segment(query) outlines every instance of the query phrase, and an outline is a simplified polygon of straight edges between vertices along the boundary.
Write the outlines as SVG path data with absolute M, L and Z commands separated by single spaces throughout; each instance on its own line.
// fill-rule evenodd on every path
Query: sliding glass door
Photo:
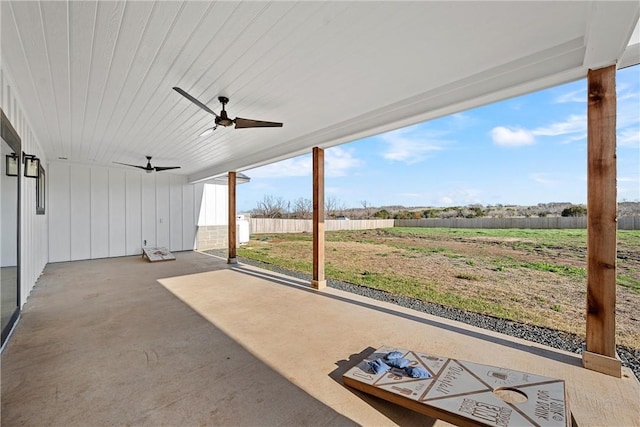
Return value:
M 2 171 L 0 178 L 0 290 L 1 346 L 4 344 L 13 326 L 17 320 L 19 312 L 19 232 L 20 163 L 21 150 L 20 141 L 15 132 L 2 113 L 1 153 Z

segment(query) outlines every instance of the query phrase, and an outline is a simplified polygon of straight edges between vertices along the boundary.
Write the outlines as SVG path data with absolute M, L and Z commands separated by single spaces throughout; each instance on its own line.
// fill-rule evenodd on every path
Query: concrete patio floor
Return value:
M 244 265 L 228 266 L 222 259 L 194 252 L 179 252 L 176 261 L 149 263 L 140 256 L 49 264 L 25 306 L 19 324 L 2 355 L 1 416 L 2 426 L 203 425 L 423 425 L 446 424 L 343 386 L 340 376 L 373 349 L 385 344 L 565 379 L 573 417 L 579 426 L 640 426 L 640 385 L 627 368 L 621 380 L 581 368 L 580 356 L 329 288 L 320 292 L 311 289 L 306 282 Z

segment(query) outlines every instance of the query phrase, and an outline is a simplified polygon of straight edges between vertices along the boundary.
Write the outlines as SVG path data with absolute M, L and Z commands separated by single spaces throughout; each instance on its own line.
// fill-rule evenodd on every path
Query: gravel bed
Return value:
M 545 345 L 554 348 L 579 354 L 583 351 L 584 339 L 576 335 L 543 327 L 506 320 L 491 316 L 448 307 L 407 297 L 397 295 L 364 286 L 327 279 L 327 286 L 380 301 L 392 303 L 407 308 L 437 316 L 465 323 L 474 326 Z M 634 373 L 636 378 L 640 378 L 640 350 L 617 344 L 617 351 L 623 365 L 630 368 Z M 311 275 L 281 268 L 274 265 L 242 257 L 238 257 L 239 262 L 304 280 L 311 281 Z M 206 252 L 210 254 L 226 258 L 227 254 L 225 250 L 211 250 Z

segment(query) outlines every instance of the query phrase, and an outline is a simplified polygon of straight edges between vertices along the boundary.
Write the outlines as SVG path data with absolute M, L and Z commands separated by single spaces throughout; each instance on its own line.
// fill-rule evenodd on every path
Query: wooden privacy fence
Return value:
M 586 229 L 587 225 L 587 217 L 533 217 L 531 218 L 462 218 L 440 219 L 419 219 L 395 220 L 395 227 L 420 227 L 443 228 L 470 228 L 493 229 L 522 228 L 520 229 Z M 640 230 L 640 216 L 627 216 L 618 218 L 618 229 L 623 230 Z
M 251 218 L 250 219 L 250 234 L 273 233 L 289 233 L 312 232 L 312 220 L 294 219 Z M 390 228 L 394 227 L 394 219 L 386 220 L 325 220 L 325 231 L 346 230 L 374 229 L 381 228 Z
M 501 229 L 511 228 L 532 229 L 586 229 L 586 217 L 548 217 L 542 218 L 535 217 L 531 218 L 454 218 L 448 219 L 372 220 L 325 220 L 325 231 L 370 229 L 400 227 L 462 228 Z M 312 220 L 294 219 L 249 218 L 251 234 L 278 233 L 296 233 L 312 231 Z M 640 216 L 618 217 L 618 230 L 640 230 Z

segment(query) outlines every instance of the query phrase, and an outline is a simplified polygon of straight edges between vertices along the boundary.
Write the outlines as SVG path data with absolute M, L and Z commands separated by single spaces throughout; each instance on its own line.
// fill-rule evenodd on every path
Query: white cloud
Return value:
M 631 147 L 640 148 L 640 128 L 632 129 L 628 128 L 619 131 L 617 137 L 617 141 L 618 145 L 627 147 Z
M 257 190 L 262 190 L 266 192 L 275 190 L 277 188 L 263 180 L 262 181 L 258 180 L 259 181 L 251 181 L 251 183 L 252 189 Z
M 475 188 L 460 186 L 462 187 L 451 187 L 442 189 L 438 188 L 434 188 L 423 192 L 403 192 L 395 194 L 396 199 L 389 203 L 407 206 L 462 206 L 472 204 L 477 204 L 482 203 L 483 191 Z
M 459 188 L 456 189 L 440 192 L 437 199 L 439 205 L 444 206 L 462 206 L 472 204 L 479 204 L 482 200 L 482 191 L 474 188 Z
M 548 136 L 558 136 L 577 133 L 586 135 L 587 123 L 586 113 L 581 115 L 570 115 L 568 119 L 564 121 L 553 123 L 545 127 L 538 127 L 531 132 L 535 135 Z
M 521 128 L 513 129 L 502 126 L 493 128 L 491 132 L 492 138 L 496 144 L 504 146 L 522 146 L 534 144 L 536 136 L 555 137 L 563 137 L 562 142 L 567 143 L 576 141 L 585 140 L 587 136 L 587 119 L 586 114 L 578 115 L 573 114 L 569 116 L 566 120 L 553 123 L 546 126 L 539 127 L 532 129 L 525 129 Z
M 535 143 L 535 138 L 531 131 L 523 129 L 511 129 L 501 126 L 491 129 L 491 135 L 495 144 L 502 146 L 513 147 L 531 145 Z
M 627 86 L 619 90 L 616 123 L 617 121 L 617 142 L 618 146 L 636 148 L 640 147 L 640 91 L 632 91 Z
M 493 129 L 492 134 L 494 140 L 498 145 L 513 146 L 526 145 L 527 142 L 532 143 L 533 139 L 540 136 L 549 137 L 562 137 L 561 142 L 568 143 L 586 140 L 587 136 L 587 116 L 586 112 L 582 114 L 571 114 L 564 120 L 531 129 L 512 129 L 501 126 Z M 640 123 L 640 93 L 631 86 L 622 84 L 617 87 L 617 112 L 618 146 L 637 146 L 640 142 L 640 132 L 637 128 Z M 554 100 L 555 103 L 566 103 L 573 102 L 583 104 L 586 111 L 586 87 L 557 96 Z
M 350 150 L 339 147 L 333 147 L 325 150 L 325 174 L 330 177 L 343 176 L 347 175 L 351 170 L 361 166 L 363 164 L 362 160 L 353 156 L 353 150 Z
M 633 90 L 633 85 L 626 83 L 616 84 L 616 96 L 618 102 L 622 100 L 631 99 L 637 98 L 639 94 L 638 92 Z
M 535 136 L 564 137 L 562 143 L 568 143 L 576 141 L 586 140 L 587 136 L 587 117 L 584 113 L 583 115 L 570 115 L 566 120 L 530 130 L 531 134 Z M 640 121 L 640 116 L 636 108 L 632 106 L 620 106 L 618 110 L 617 122 L 618 134 L 618 145 L 623 146 L 630 146 L 634 147 L 640 145 L 640 131 L 637 126 Z
M 344 194 L 345 192 L 345 188 L 341 187 L 325 187 L 325 193 L 328 194 Z
M 637 177 L 620 177 L 616 179 L 619 182 L 638 182 L 640 179 Z
M 312 173 L 313 162 L 310 153 L 305 155 L 288 159 L 267 165 L 248 171 L 247 174 L 252 178 L 266 178 L 299 177 L 310 176 Z M 353 156 L 353 151 L 338 147 L 333 147 L 325 150 L 325 175 L 331 177 L 347 175 L 349 171 L 362 165 L 362 160 Z
M 456 113 L 449 116 L 448 117 L 451 126 L 458 130 L 462 128 L 466 128 L 477 123 L 478 121 L 476 117 L 472 115 L 460 112 L 462 113 Z
M 533 173 L 529 175 L 530 179 L 538 183 L 546 186 L 553 187 L 557 186 L 558 182 L 557 180 L 552 179 L 551 175 L 547 173 Z
M 640 92 L 635 92 L 633 93 L 629 93 L 622 97 L 618 98 L 617 115 L 617 125 L 619 129 L 625 128 L 631 126 L 636 126 L 640 124 Z
M 398 196 L 406 198 L 423 198 L 424 196 L 423 194 L 419 193 L 398 193 Z
M 441 205 L 447 206 L 451 206 L 454 205 L 454 199 L 450 197 L 446 196 L 442 196 L 439 200 Z
M 562 95 L 556 97 L 553 101 L 555 103 L 566 103 L 573 102 L 582 103 L 586 103 L 587 97 L 586 90 L 586 86 L 585 88 L 566 93 Z
M 630 186 L 623 185 L 619 185 L 617 189 L 618 196 L 618 200 L 638 201 L 640 198 L 640 188 L 637 184 L 635 185 L 628 185 Z
M 308 155 L 288 159 L 256 168 L 246 172 L 251 178 L 267 178 L 290 177 L 299 177 L 311 175 L 312 170 L 312 158 Z
M 396 194 L 401 197 L 400 203 L 406 205 L 414 205 L 418 204 L 422 206 L 462 206 L 472 204 L 477 204 L 482 203 L 483 191 L 481 190 L 469 187 L 454 187 L 438 190 L 434 189 L 426 192 L 412 192 L 400 193 Z
M 429 131 L 423 129 L 419 125 L 393 131 L 381 135 L 378 137 L 387 143 L 387 149 L 382 154 L 385 159 L 410 164 L 418 163 L 430 157 L 435 152 L 444 150 L 444 147 L 450 142 L 440 138 L 446 133 L 438 131 Z

